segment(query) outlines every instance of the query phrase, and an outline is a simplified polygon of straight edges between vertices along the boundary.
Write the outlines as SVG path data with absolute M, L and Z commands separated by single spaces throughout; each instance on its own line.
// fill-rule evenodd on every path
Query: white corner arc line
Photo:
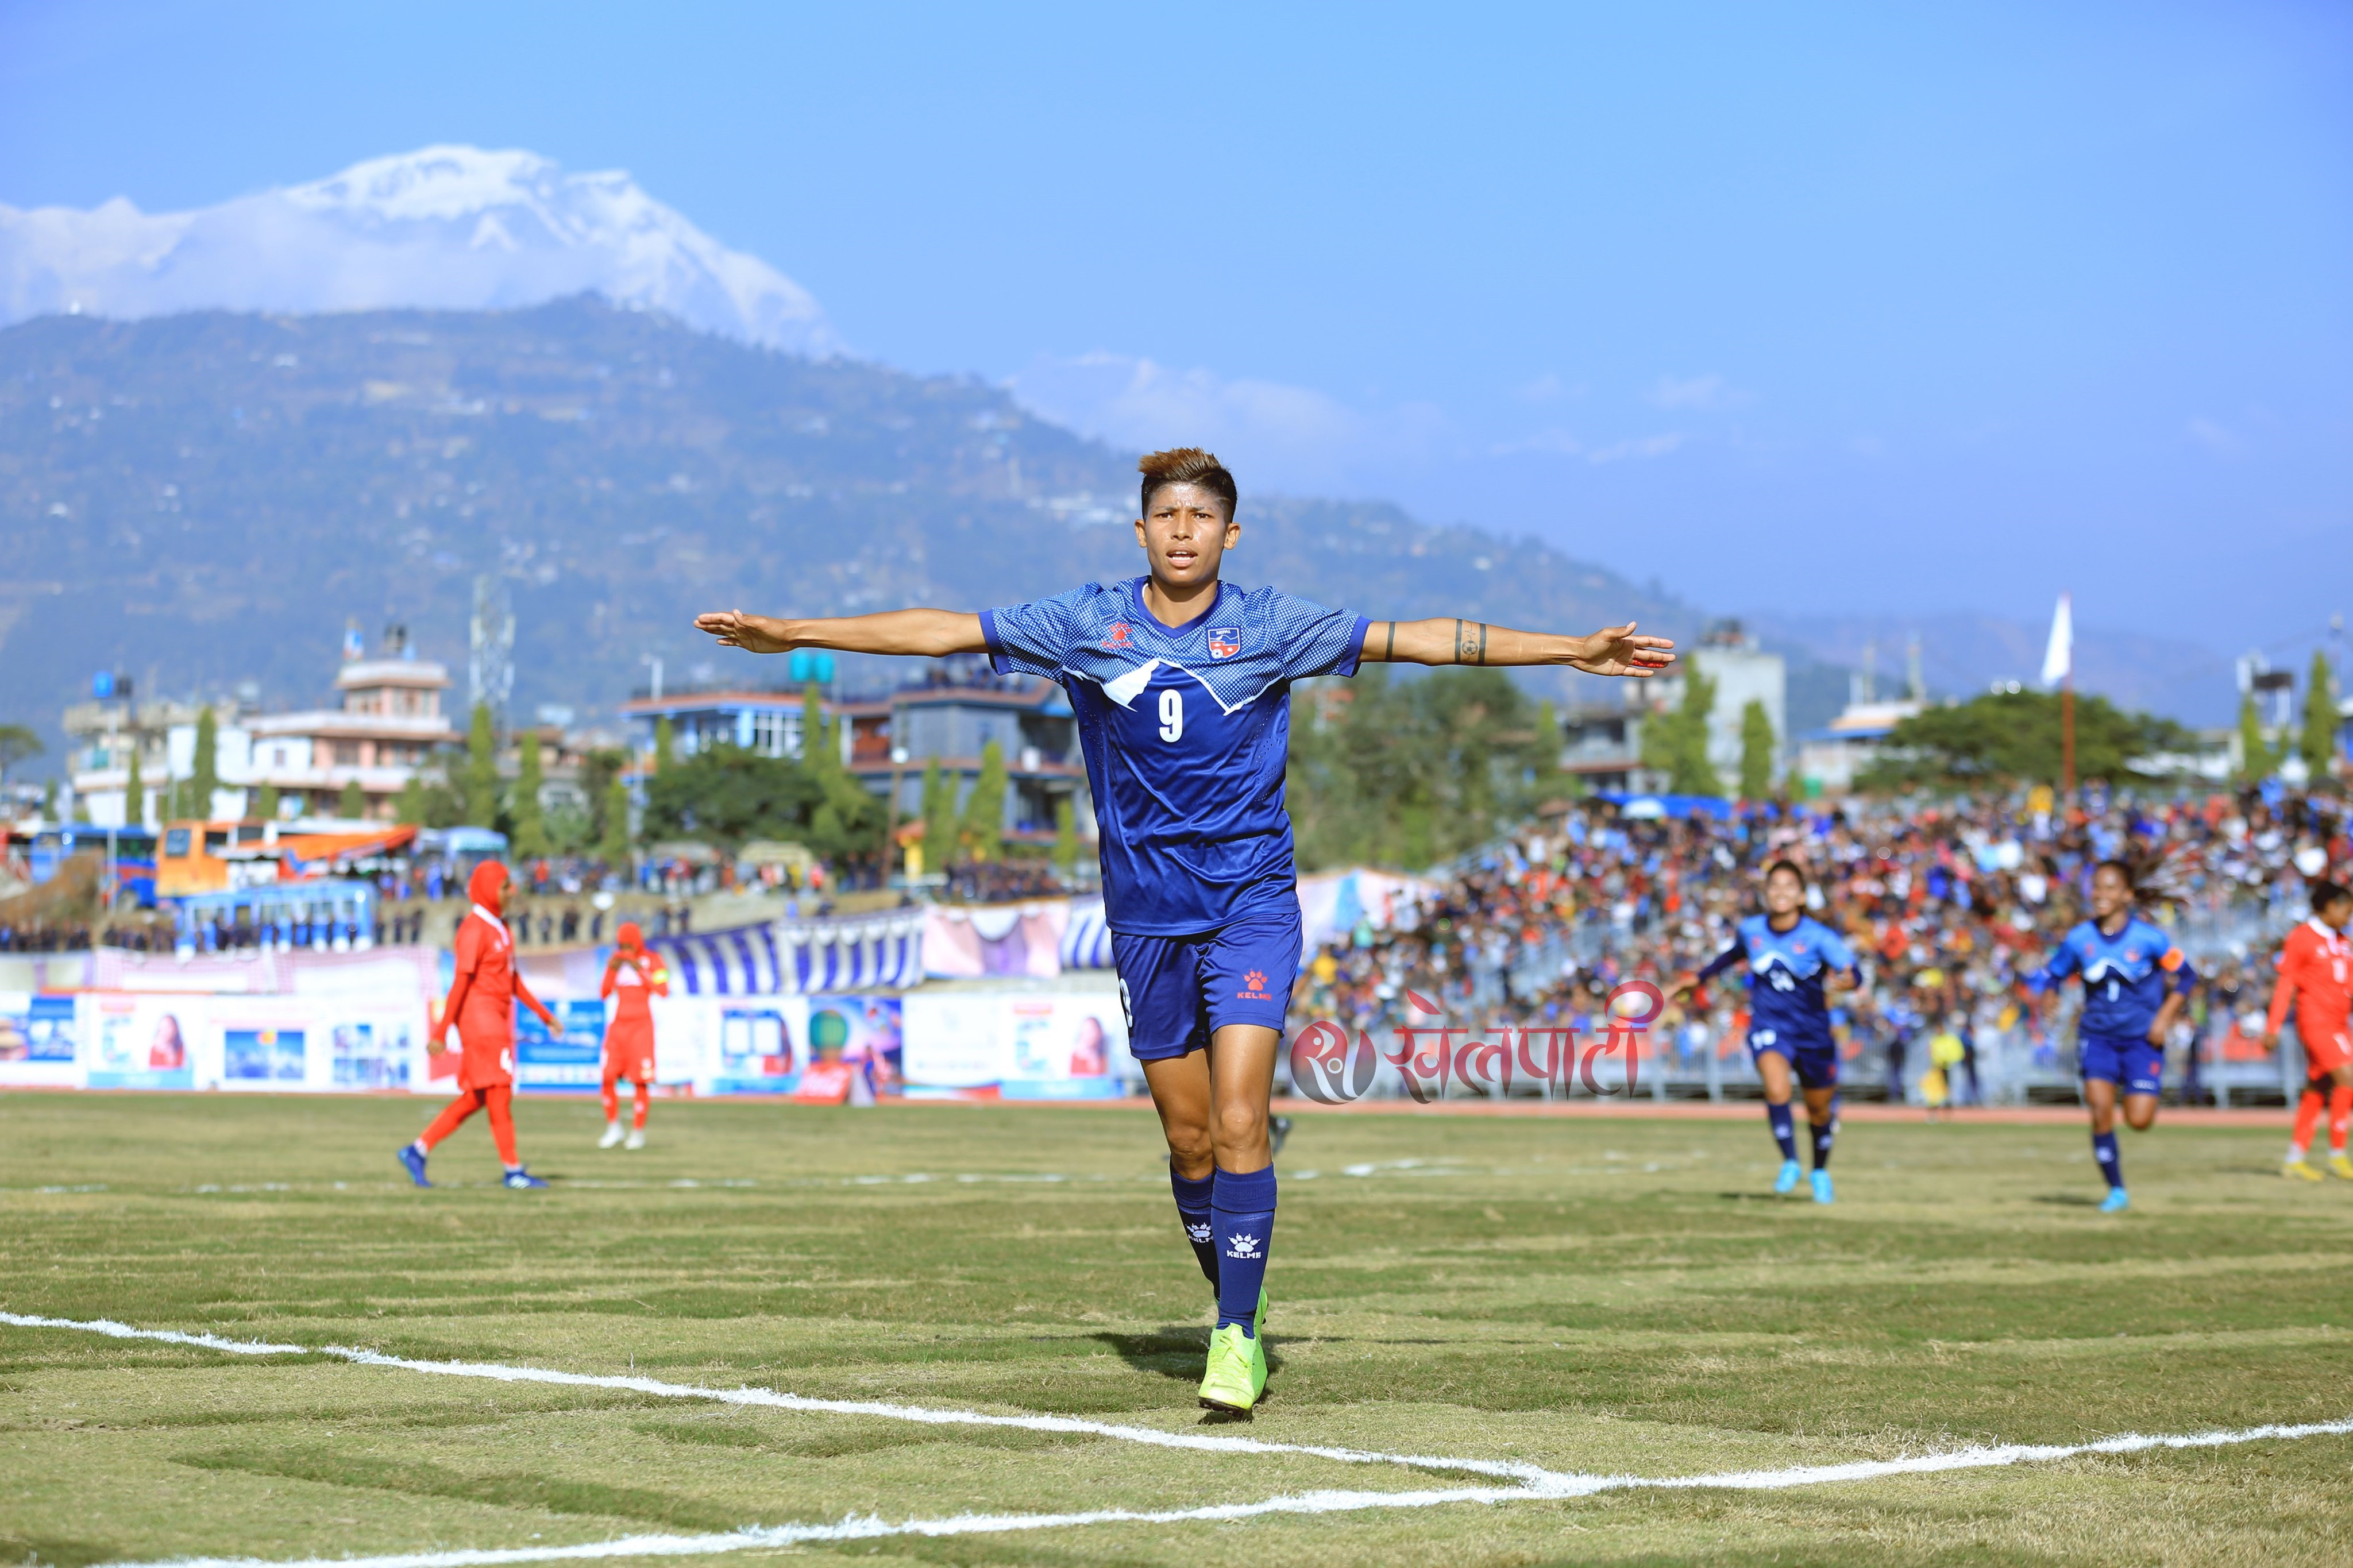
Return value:
M 1166 1523 L 1229 1521 L 1271 1515 L 1324 1515 L 1356 1511 L 1560 1500 L 1613 1490 L 1713 1488 L 1777 1489 L 1894 1475 L 1999 1467 L 2084 1455 L 2219 1447 L 2257 1441 L 2353 1434 L 2353 1420 L 2166 1436 L 2128 1435 L 2081 1445 L 2002 1445 L 1879 1461 L 1673 1478 L 1559 1476 L 1560 1484 L 1381 1491 L 1318 1490 L 1245 1502 L 1170 1510 L 1103 1510 L 1060 1514 L 972 1514 L 895 1522 L 853 1516 L 836 1524 L 787 1525 L 701 1535 L 640 1535 L 583 1544 L 312 1559 L 194 1558 L 105 1564 L 101 1568 L 501 1568 L 513 1564 L 643 1556 L 702 1556 L 804 1543 L 908 1536 L 937 1537 L 1033 1531 L 1113 1523 Z
M 438 1375 L 628 1392 L 659 1397 L 823 1414 L 850 1415 L 936 1426 L 978 1426 L 1108 1438 L 1168 1448 L 1259 1455 L 1300 1455 L 1354 1464 L 1383 1465 L 1475 1474 L 1535 1485 L 1556 1484 L 1576 1479 L 1527 1463 L 1398 1454 L 1103 1423 L 1080 1417 L 1033 1415 L 1009 1415 L 865 1401 L 829 1400 L 748 1386 L 726 1389 L 631 1376 L 586 1374 L 499 1363 L 420 1361 L 353 1347 L 231 1340 L 208 1333 L 142 1329 L 108 1320 L 73 1320 L 0 1311 L 0 1325 L 89 1332 L 111 1338 L 179 1344 L 243 1356 L 322 1355 L 365 1366 Z

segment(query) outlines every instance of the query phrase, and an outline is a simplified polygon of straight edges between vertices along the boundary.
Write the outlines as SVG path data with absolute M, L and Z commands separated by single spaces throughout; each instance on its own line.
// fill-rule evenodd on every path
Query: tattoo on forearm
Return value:
M 1393 660 L 1396 623 L 1392 621 L 1387 624 L 1383 661 L 1388 662 Z
M 1474 662 L 1483 666 L 1487 651 L 1488 626 L 1482 622 L 1478 627 L 1479 637 L 1476 657 Z
M 1455 620 L 1454 663 L 1483 665 L 1487 642 L 1488 626 L 1482 623 L 1475 624 L 1475 641 L 1461 618 Z

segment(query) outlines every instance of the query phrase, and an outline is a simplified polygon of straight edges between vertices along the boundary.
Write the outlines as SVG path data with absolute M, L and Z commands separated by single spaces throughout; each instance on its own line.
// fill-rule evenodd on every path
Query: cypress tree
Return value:
M 1008 780 L 1001 745 L 994 738 L 984 743 L 978 776 L 965 802 L 962 827 L 974 861 L 987 863 L 1003 858 L 1003 816 Z
M 468 740 L 463 787 L 466 825 L 488 828 L 496 826 L 499 786 L 495 756 L 495 737 L 491 711 L 486 703 L 477 703 L 473 710 Z
M 2339 720 L 2336 706 L 2334 672 L 2323 650 L 2316 649 L 2307 679 L 2303 724 L 2297 748 L 2308 769 L 2310 781 L 2316 784 L 2329 777 L 2336 752 L 2336 736 Z
M 190 816 L 209 821 L 213 811 L 213 796 L 218 786 L 217 765 L 217 722 L 213 710 L 208 704 L 200 710 L 195 726 L 194 755 L 190 783 Z
M 1767 711 L 1761 700 L 1752 699 L 1743 710 L 1740 779 L 1740 797 L 1750 802 L 1765 800 L 1771 793 L 1776 738 Z
M 522 858 L 542 858 L 549 853 L 549 844 L 540 798 L 543 777 L 541 737 L 534 731 L 527 731 L 521 740 L 519 770 L 511 812 L 513 829 L 512 843 L 513 854 Z

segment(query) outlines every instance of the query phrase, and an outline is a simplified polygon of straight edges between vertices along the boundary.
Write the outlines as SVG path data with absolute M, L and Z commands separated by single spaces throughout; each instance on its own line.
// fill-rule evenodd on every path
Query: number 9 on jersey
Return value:
M 1184 730 L 1184 710 L 1183 694 L 1180 689 L 1170 688 L 1162 689 L 1159 696 L 1160 738 L 1166 742 L 1174 742 L 1181 739 Z

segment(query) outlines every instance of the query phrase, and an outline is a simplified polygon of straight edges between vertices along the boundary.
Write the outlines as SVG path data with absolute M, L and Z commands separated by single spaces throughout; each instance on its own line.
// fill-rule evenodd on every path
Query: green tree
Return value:
M 1893 789 L 1922 785 L 1963 788 L 1992 784 L 2058 782 L 2062 760 L 2061 698 L 2052 692 L 2023 691 L 1983 693 L 1967 702 L 1928 709 L 1898 723 L 1872 765 L 1856 781 L 1865 789 Z M 2075 708 L 2077 772 L 2080 778 L 2121 781 L 2137 776 L 2127 763 L 2153 753 L 2186 751 L 2195 746 L 2195 736 L 2172 721 L 2119 710 L 2102 696 L 2077 696 Z
M 485 703 L 475 704 L 470 721 L 463 774 L 462 790 L 465 824 L 484 828 L 496 827 L 499 809 L 499 782 L 495 754 L 495 734 L 490 707 Z
M 1751 699 L 1743 709 L 1740 791 L 1743 800 L 1762 801 L 1771 794 L 1777 739 L 1767 710 L 1761 700 Z
M 57 780 L 51 779 L 44 784 L 41 817 L 45 823 L 54 823 L 57 819 Z
M 2334 672 L 2324 651 L 2316 649 L 2308 675 L 2302 726 L 2298 740 L 2298 750 L 2315 784 L 2328 778 L 2336 753 L 2336 735 L 2339 721 L 2336 702 Z
M 1067 877 L 1075 869 L 1081 857 L 1082 846 L 1076 825 L 1074 799 L 1071 794 L 1065 793 L 1056 796 L 1055 811 L 1056 837 L 1053 851 L 1053 865 Z
M 213 811 L 213 796 L 218 787 L 217 763 L 217 722 L 213 710 L 208 704 L 200 710 L 195 725 L 193 764 L 190 781 L 191 816 L 210 820 Z
M 825 800 L 823 789 L 798 763 L 731 746 L 707 747 L 655 773 L 648 782 L 642 830 L 649 839 L 685 838 L 733 849 L 752 839 L 796 840 L 818 848 L 813 821 Z M 626 825 L 626 808 L 618 819 Z
M 657 773 L 668 768 L 674 760 L 674 730 L 670 716 L 664 714 L 657 718 L 654 734 L 654 768 Z
M 1447 668 L 1416 679 L 1394 679 L 1388 665 L 1375 665 L 1345 686 L 1312 684 L 1294 690 L 1286 796 L 1303 865 L 1308 868 L 1363 863 L 1419 870 L 1491 839 L 1546 798 L 1545 761 L 1557 758 L 1557 747 L 1542 736 L 1538 711 L 1510 677 L 1494 668 Z
M 132 827 L 143 827 L 148 820 L 141 756 L 135 741 L 131 751 L 126 788 L 125 820 Z
M 602 846 L 607 835 L 607 807 L 611 796 L 611 786 L 629 762 L 628 752 L 618 749 L 603 749 L 588 752 L 582 761 L 579 778 L 580 794 L 588 804 L 590 816 L 589 836 L 591 842 Z M 623 829 L 626 837 L 626 816 Z
M 255 815 L 266 821 L 272 821 L 278 818 L 280 807 L 280 792 L 275 784 L 265 783 L 259 792 Z
M 630 799 L 628 784 L 617 772 L 607 784 L 604 794 L 598 842 L 600 857 L 610 869 L 626 874 L 629 868 L 631 844 L 629 827 Z
M 514 854 L 522 859 L 543 858 L 550 852 L 550 844 L 540 796 L 544 783 L 541 736 L 535 731 L 526 731 L 521 740 L 519 769 L 510 811 L 512 826 L 512 845 Z
M 842 763 L 841 727 L 848 720 L 833 720 L 825 713 L 819 687 L 812 681 L 804 689 L 801 766 L 820 790 L 821 801 L 811 814 L 806 842 L 814 853 L 828 860 L 872 858 L 881 844 L 884 804 L 857 782 Z
M 1646 768 L 1669 774 L 1669 790 L 1678 794 L 1715 796 L 1725 793 L 1708 756 L 1708 721 L 1714 709 L 1717 683 L 1704 674 L 1696 656 L 1685 659 L 1682 701 L 1673 710 L 1648 717 L 1642 726 L 1641 760 Z
M 348 820 L 363 819 L 367 814 L 367 803 L 364 789 L 355 778 L 345 782 L 340 794 L 337 810 L 338 817 Z
M 421 826 L 427 825 L 427 787 L 421 773 L 413 772 L 404 784 L 396 805 L 396 820 L 402 825 Z
M 2242 696 L 2238 722 L 2242 756 L 2239 777 L 2242 784 L 2256 784 L 2275 773 L 2284 756 L 2284 749 L 2276 748 L 2264 737 L 2258 705 L 2253 693 Z
M 1008 784 L 1002 747 L 993 737 L 983 744 L 978 774 L 967 796 L 963 816 L 963 835 L 974 861 L 987 863 L 1003 858 L 1003 817 Z
M 43 754 L 45 748 L 37 732 L 27 725 L 11 723 L 0 726 L 0 783 L 5 783 L 7 769 L 16 762 Z
M 945 872 L 958 860 L 960 828 L 955 781 L 944 776 L 936 755 L 926 761 L 922 794 L 923 861 L 926 874 Z

